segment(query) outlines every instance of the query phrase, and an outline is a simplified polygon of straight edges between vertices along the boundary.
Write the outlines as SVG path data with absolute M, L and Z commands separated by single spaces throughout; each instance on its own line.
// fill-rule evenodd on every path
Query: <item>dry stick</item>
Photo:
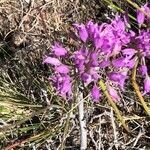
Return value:
M 86 125 L 86 121 L 84 115 L 84 101 L 82 100 L 83 98 L 83 94 L 81 93 L 79 93 L 78 99 L 79 105 L 78 103 L 79 115 L 80 130 L 80 150 L 86 150 L 87 148 L 87 134 Z
M 111 107 L 111 111 L 110 116 L 112 124 L 114 135 L 114 143 L 117 150 L 118 148 L 118 143 L 119 145 L 118 141 L 117 136 L 118 138 L 118 133 L 116 129 L 115 121 L 114 116 L 113 109 Z
M 132 76 L 131 81 L 132 79 L 132 85 L 141 103 L 147 114 L 150 116 L 150 108 L 149 108 L 144 100 L 144 99 L 141 93 L 138 85 L 136 81 L 136 72 L 138 64 L 138 61 L 137 61 L 132 72 Z
M 116 105 L 113 101 L 107 90 L 105 83 L 101 80 L 99 82 L 99 86 L 100 86 L 103 92 L 107 98 L 108 102 L 110 103 L 114 110 L 116 114 L 118 119 L 119 119 L 126 131 L 130 133 L 130 131 L 127 126 L 126 127 L 125 121 L 121 114 L 120 113 L 120 112 Z

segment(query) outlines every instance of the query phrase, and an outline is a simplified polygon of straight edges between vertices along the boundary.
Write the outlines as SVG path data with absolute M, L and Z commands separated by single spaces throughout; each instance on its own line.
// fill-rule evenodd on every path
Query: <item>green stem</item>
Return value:
M 132 85 L 141 103 L 147 114 L 150 116 L 150 108 L 149 108 L 144 100 L 144 99 L 141 93 L 138 85 L 136 81 L 136 73 L 138 62 L 139 61 L 137 61 L 132 72 L 132 80 L 131 78 L 132 82 Z
M 130 131 L 127 126 L 126 127 L 125 121 L 122 116 L 119 110 L 116 105 L 113 101 L 110 95 L 107 90 L 105 83 L 101 80 L 99 82 L 99 86 L 100 86 L 103 92 L 107 98 L 108 102 L 110 103 L 114 110 L 117 116 L 118 120 L 120 120 L 120 121 L 127 132 L 131 132 Z
M 107 0 L 103 0 L 111 6 L 111 7 L 120 12 L 124 14 L 126 11 L 116 5 L 111 1 Z M 135 21 L 137 21 L 137 19 L 133 16 L 130 14 L 128 14 L 129 18 L 130 18 Z M 145 27 L 146 27 L 146 24 L 143 23 L 142 26 Z M 140 7 L 139 8 L 140 10 Z M 143 11 L 142 10 L 142 12 L 143 12 Z
M 126 0 L 126 1 L 138 10 L 140 11 L 145 15 L 150 18 L 150 14 L 145 12 L 144 10 L 139 7 L 136 3 L 131 1 L 132 0 Z

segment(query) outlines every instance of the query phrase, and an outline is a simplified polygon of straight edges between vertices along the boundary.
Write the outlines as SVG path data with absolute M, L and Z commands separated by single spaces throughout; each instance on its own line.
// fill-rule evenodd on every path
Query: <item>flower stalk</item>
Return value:
M 125 121 L 120 112 L 116 105 L 112 99 L 110 95 L 107 90 L 105 83 L 101 80 L 99 82 L 99 86 L 100 86 L 103 92 L 107 98 L 108 102 L 110 103 L 114 110 L 117 116 L 118 120 L 120 120 L 120 121 L 127 132 L 131 132 L 130 131 L 126 124 L 125 125 Z
M 138 64 L 138 59 L 134 67 L 132 72 L 132 76 L 131 81 L 132 79 L 132 85 L 141 103 L 144 109 L 149 116 L 150 116 L 150 108 L 149 108 L 144 100 L 144 99 L 141 93 L 138 85 L 136 81 L 136 72 Z
M 146 12 L 142 9 L 135 3 L 130 0 L 125 0 L 135 8 L 140 11 L 146 16 L 150 18 L 150 14 Z

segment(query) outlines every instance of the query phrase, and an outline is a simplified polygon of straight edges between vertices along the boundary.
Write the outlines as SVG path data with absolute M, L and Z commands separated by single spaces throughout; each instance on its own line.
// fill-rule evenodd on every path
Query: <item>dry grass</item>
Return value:
M 42 64 L 42 57 L 49 52 L 53 41 L 58 40 L 62 42 L 67 46 L 72 46 L 67 38 L 70 30 L 72 30 L 72 23 L 77 22 L 85 22 L 91 19 L 95 20 L 98 22 L 106 21 L 107 19 L 104 14 L 111 16 L 111 12 L 102 1 L 97 0 L 93 1 L 83 0 L 84 1 L 74 0 L 31 0 L 0 0 L 0 85 L 0 149 L 8 150 L 9 149 L 48 149 L 55 150 L 61 147 L 61 143 L 66 139 L 62 149 L 69 149 L 74 150 L 79 149 L 79 122 L 78 117 L 77 104 L 73 102 L 66 102 L 57 97 L 53 91 L 53 88 L 48 81 L 47 78 L 51 73 L 48 67 Z M 136 95 L 129 86 L 125 93 L 121 93 L 122 101 L 118 103 L 118 107 L 122 113 L 132 133 L 132 134 L 127 133 L 118 122 L 112 109 L 106 101 L 105 96 L 99 104 L 94 104 L 88 97 L 85 101 L 86 114 L 88 137 L 88 149 L 91 150 L 112 150 L 110 149 L 139 150 L 150 149 L 149 140 L 150 142 L 150 119 L 145 113 L 143 109 L 137 100 Z M 149 102 L 150 96 L 145 99 Z

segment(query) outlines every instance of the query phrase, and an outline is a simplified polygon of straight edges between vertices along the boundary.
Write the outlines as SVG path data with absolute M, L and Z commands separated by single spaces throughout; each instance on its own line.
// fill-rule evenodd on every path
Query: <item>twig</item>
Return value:
M 140 130 L 139 134 L 138 134 L 136 139 L 133 145 L 134 148 L 137 144 L 137 143 L 141 137 L 142 135 L 143 137 L 143 132 L 142 134 Z
M 80 150 L 86 150 L 87 148 L 87 134 L 86 125 L 86 121 L 84 115 L 84 101 L 82 100 L 83 98 L 83 94 L 81 93 L 79 93 L 78 98 L 79 105 L 78 106 L 79 112 L 79 116 L 80 130 Z
M 114 117 L 113 109 L 111 108 L 110 116 L 112 124 L 114 135 L 114 143 L 117 150 L 118 148 L 119 144 L 118 141 L 118 137 L 117 139 L 118 135 L 118 131 L 117 133 L 116 128 Z
M 98 150 L 102 149 L 103 148 L 102 141 L 102 129 L 101 124 L 102 120 L 101 122 L 101 117 L 99 117 L 99 127 L 98 131 L 99 135 L 98 148 Z

